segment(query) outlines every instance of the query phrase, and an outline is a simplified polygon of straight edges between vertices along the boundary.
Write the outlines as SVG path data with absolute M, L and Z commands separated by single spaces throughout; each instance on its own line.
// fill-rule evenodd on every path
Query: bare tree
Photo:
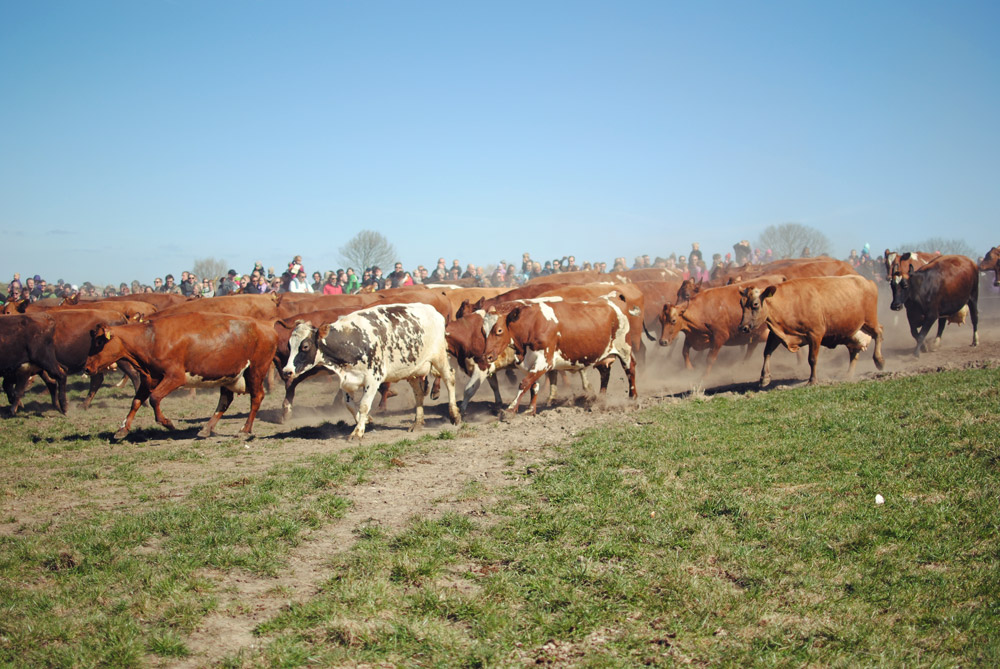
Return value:
M 785 258 L 800 257 L 806 249 L 812 257 L 828 254 L 830 245 L 828 238 L 817 229 L 797 223 L 789 223 L 768 226 L 759 237 L 758 247 L 771 249 L 774 258 Z
M 912 251 L 935 252 L 940 252 L 947 255 L 964 255 L 974 259 L 983 253 L 976 254 L 975 250 L 964 240 L 956 239 L 946 239 L 935 237 L 917 243 L 900 245 L 897 249 L 901 252 Z
M 380 232 L 368 230 L 361 230 L 339 250 L 341 263 L 356 268 L 356 272 L 360 274 L 367 268 L 377 265 L 388 269 L 395 262 L 397 255 L 394 247 Z
M 207 278 L 215 280 L 225 275 L 228 270 L 225 260 L 212 257 L 195 259 L 191 270 L 197 276 L 202 279 Z

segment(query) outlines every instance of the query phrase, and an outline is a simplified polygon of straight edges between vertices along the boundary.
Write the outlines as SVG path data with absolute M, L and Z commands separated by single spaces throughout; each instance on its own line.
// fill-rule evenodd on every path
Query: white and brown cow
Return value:
M 488 362 L 497 361 L 510 346 L 514 348 L 519 364 L 527 373 L 520 384 L 518 394 L 507 409 L 515 414 L 523 394 L 530 389 L 532 414 L 537 412 L 537 384 L 542 375 L 550 371 L 581 370 L 596 365 L 601 375 L 601 393 L 605 393 L 610 373 L 609 366 L 617 357 L 626 371 L 631 399 L 637 396 L 635 377 L 636 362 L 630 342 L 629 318 L 625 312 L 624 300 L 600 300 L 577 302 L 557 301 L 517 305 L 505 314 L 498 315 L 487 336 L 485 357 Z
M 769 364 L 772 353 L 781 344 L 794 353 L 803 345 L 809 345 L 810 385 L 817 382 L 816 368 L 820 347 L 846 346 L 850 352 L 849 376 L 853 374 L 859 354 L 875 339 L 874 360 L 878 369 L 883 369 L 884 361 L 881 350 L 884 331 L 877 318 L 877 286 L 870 280 L 856 275 L 848 276 L 800 278 L 764 288 L 746 287 L 741 294 L 742 319 L 739 329 L 745 333 L 753 332 L 763 321 L 769 330 L 760 381 L 761 388 L 767 386 L 771 381 Z
M 333 322 L 317 327 L 304 322 L 297 324 L 289 339 L 289 359 L 283 371 L 291 379 L 318 365 L 325 367 L 337 375 L 344 393 L 361 392 L 356 417 L 357 425 L 349 437 L 362 439 L 373 400 L 382 383 L 407 380 L 413 390 L 416 406 L 416 416 L 411 431 L 423 426 L 423 377 L 430 373 L 443 378 L 448 394 L 449 417 L 455 425 L 461 422 L 455 398 L 455 375 L 449 364 L 445 335 L 445 318 L 433 307 L 423 303 L 378 305 L 350 313 Z

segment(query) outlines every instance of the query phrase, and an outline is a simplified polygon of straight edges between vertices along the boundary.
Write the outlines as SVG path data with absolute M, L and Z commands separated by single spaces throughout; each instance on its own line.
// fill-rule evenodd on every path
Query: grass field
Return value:
M 464 666 L 574 665 L 623 667 L 650 664 L 897 666 L 999 666 L 1000 647 L 1000 370 L 988 368 L 686 401 L 627 415 L 619 425 L 589 431 L 559 448 L 555 457 L 525 468 L 530 484 L 506 488 L 484 518 L 458 514 L 416 519 L 400 533 L 362 527 L 353 548 L 330 556 L 328 577 L 316 594 L 270 617 L 255 629 L 263 648 L 230 656 L 222 666 L 395 665 Z M 22 500 L 50 486 L 72 486 L 101 476 L 136 493 L 138 503 L 119 508 L 81 503 L 44 522 L 23 521 L 0 509 L 0 601 L 0 663 L 9 666 L 168 666 L 190 655 L 186 638 L 219 603 L 213 572 L 275 573 L 307 532 L 340 519 L 348 504 L 339 493 L 410 455 L 445 445 L 450 432 L 388 445 L 364 444 L 330 455 L 310 455 L 241 477 L 221 480 L 205 470 L 203 483 L 179 497 L 141 494 L 160 462 L 199 461 L 199 450 L 185 440 L 173 447 L 121 449 L 113 463 L 78 457 L 93 445 L 93 435 L 63 427 L 39 428 L 39 416 L 5 421 L 0 452 L 5 469 L 0 500 Z M 482 493 L 472 484 L 462 494 L 472 498 Z M 62 455 L 77 455 L 67 468 Z

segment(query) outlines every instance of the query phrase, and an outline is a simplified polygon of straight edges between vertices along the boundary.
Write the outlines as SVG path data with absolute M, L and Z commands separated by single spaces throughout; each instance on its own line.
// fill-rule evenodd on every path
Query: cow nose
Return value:
M 659 341 L 659 345 L 665 347 L 669 345 L 669 342 L 663 339 L 660 339 Z

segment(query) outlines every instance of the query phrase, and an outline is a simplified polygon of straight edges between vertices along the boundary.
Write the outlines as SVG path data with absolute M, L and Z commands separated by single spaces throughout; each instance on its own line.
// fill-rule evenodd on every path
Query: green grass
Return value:
M 355 550 L 339 559 L 322 595 L 262 625 L 257 633 L 275 638 L 257 660 L 264 664 L 297 666 L 306 655 L 321 664 L 377 662 L 442 666 L 497 666 L 554 662 L 603 667 L 667 663 L 833 665 L 995 666 L 1000 660 L 1000 523 L 997 440 L 1000 376 L 995 369 L 702 400 L 653 410 L 627 425 L 589 432 L 540 470 L 529 487 L 512 490 L 497 510 L 501 522 L 483 528 L 456 516 L 418 522 L 400 536 L 364 535 Z
M 1000 660 L 1000 369 L 984 369 L 692 400 L 624 416 L 620 425 L 586 432 L 551 459 L 528 468 L 531 483 L 503 490 L 487 520 L 454 513 L 416 520 L 397 534 L 369 524 L 357 529 L 355 547 L 335 556 L 317 595 L 291 605 L 256 628 L 264 648 L 225 659 L 223 666 L 320 666 L 363 663 L 457 667 L 544 664 L 630 668 L 638 664 L 996 666 Z M 138 666 L 188 657 L 187 637 L 217 604 L 214 582 L 205 572 L 279 574 L 289 553 L 309 530 L 337 522 L 347 505 L 336 489 L 366 481 L 411 454 L 451 448 L 454 439 L 475 438 L 475 430 L 447 431 L 389 445 L 367 444 L 324 456 L 304 456 L 261 472 L 217 477 L 207 470 L 202 484 L 176 498 L 158 494 L 159 465 L 200 462 L 206 448 L 241 449 L 232 444 L 118 448 L 112 455 L 87 455 L 97 442 L 60 419 L 41 423 L 37 416 L 5 422 L 0 452 L 10 468 L 0 483 L 0 499 L 20 500 L 53 486 L 81 486 L 94 481 L 130 491 L 136 503 L 125 508 L 86 501 L 52 520 L 30 522 L 0 535 L 0 666 Z M 456 494 L 465 501 L 487 493 L 473 482 Z

